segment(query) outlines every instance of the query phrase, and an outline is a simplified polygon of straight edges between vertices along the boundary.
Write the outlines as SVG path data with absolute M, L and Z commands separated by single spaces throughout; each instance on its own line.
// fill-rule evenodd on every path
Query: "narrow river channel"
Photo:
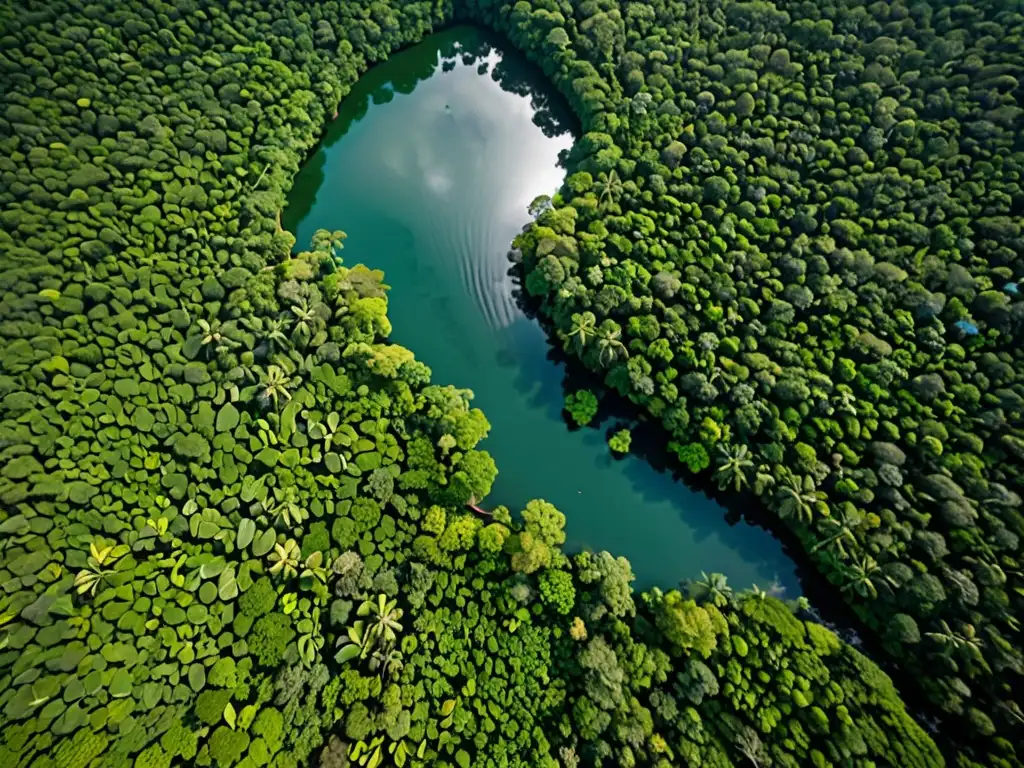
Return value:
M 481 446 L 495 458 L 500 474 L 484 506 L 504 504 L 517 511 L 531 497 L 547 498 L 567 515 L 568 549 L 606 549 L 631 561 L 639 587 L 670 586 L 706 571 L 724 572 L 736 589 L 754 584 L 791 598 L 799 593 L 795 566 L 769 532 L 746 523 L 728 524 L 722 507 L 636 456 L 614 460 L 605 440 L 613 421 L 571 431 L 562 416 L 564 365 L 554 361 L 543 329 L 518 306 L 506 256 L 511 241 L 528 219 L 527 206 L 539 194 L 553 194 L 565 176 L 558 157 L 574 143 L 574 122 L 564 103 L 539 72 L 500 40 L 469 27 L 457 27 L 432 37 L 369 71 L 345 99 L 320 148 L 296 178 L 282 222 L 303 246 L 317 228 L 343 229 L 348 235 L 343 256 L 346 264 L 362 263 L 385 271 L 394 341 L 406 346 L 432 368 L 434 381 L 471 389 L 493 428 Z

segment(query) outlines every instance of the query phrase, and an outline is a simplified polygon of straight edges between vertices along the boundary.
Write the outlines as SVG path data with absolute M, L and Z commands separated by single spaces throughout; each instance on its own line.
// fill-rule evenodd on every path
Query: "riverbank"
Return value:
M 542 328 L 519 307 L 505 257 L 510 242 L 529 218 L 528 207 L 537 195 L 554 193 L 565 176 L 559 162 L 574 141 L 574 125 L 543 75 L 520 56 L 504 49 L 495 37 L 464 26 L 449 30 L 369 71 L 341 106 L 338 120 L 328 126 L 320 147 L 296 178 L 282 220 L 303 244 L 317 228 L 346 230 L 345 264 L 364 263 L 383 270 L 389 289 L 392 339 L 410 348 L 433 369 L 435 379 L 471 389 L 493 428 L 481 446 L 492 454 L 500 471 L 487 502 L 518 509 L 535 495 L 555 503 L 567 516 L 568 550 L 608 550 L 631 559 L 639 588 L 673 584 L 706 571 L 725 571 L 738 587 L 753 584 L 796 597 L 800 589 L 783 548 L 764 531 L 726 519 L 711 497 L 690 491 L 638 454 L 615 460 L 599 432 L 567 430 L 562 411 L 564 368 L 554 359 Z M 407 134 L 410 123 L 420 127 L 414 137 Z

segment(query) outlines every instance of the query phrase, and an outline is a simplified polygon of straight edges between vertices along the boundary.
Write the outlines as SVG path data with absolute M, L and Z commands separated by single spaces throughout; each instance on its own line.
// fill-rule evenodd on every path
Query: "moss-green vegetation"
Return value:
M 630 430 L 625 428 L 616 431 L 608 439 L 609 446 L 613 452 L 620 454 L 624 454 L 628 452 L 630 448 L 632 436 Z
M 584 426 L 590 423 L 596 415 L 598 410 L 598 398 L 588 390 L 581 390 L 567 395 L 565 399 L 565 409 L 577 426 Z
M 321 231 L 302 252 L 275 221 L 291 177 L 360 70 L 458 15 L 500 28 L 539 60 L 573 100 L 589 130 L 576 159 L 598 175 L 578 176 L 580 212 L 561 198 L 524 239 L 532 288 L 571 329 L 584 356 L 613 370 L 620 389 L 644 360 L 681 356 L 688 331 L 665 339 L 643 277 L 652 258 L 664 262 L 651 280 L 661 295 L 708 292 L 676 312 L 679 323 L 733 322 L 752 306 L 771 315 L 779 298 L 746 299 L 707 277 L 811 261 L 821 233 L 808 224 L 806 251 L 757 250 L 730 154 L 764 143 L 767 103 L 778 143 L 757 151 L 766 197 L 747 201 L 763 228 L 798 207 L 811 222 L 829 210 L 786 164 L 805 162 L 818 131 L 855 129 L 869 102 L 885 142 L 943 142 L 949 161 L 993 197 L 973 244 L 979 302 L 999 314 L 987 290 L 1007 232 L 999 208 L 1013 200 L 1012 182 L 981 154 L 1003 142 L 1012 69 L 968 78 L 957 70 L 1002 55 L 1013 17 L 945 43 L 949 10 L 936 15 L 915 78 L 886 64 L 845 71 L 882 23 L 842 8 L 839 21 L 799 21 L 821 10 L 795 3 L 788 15 L 768 4 L 479 4 L 185 0 L 173 3 L 34 3 L 0 6 L 0 264 L 3 289 L 0 332 L 0 760 L 11 766 L 322 766 L 829 765 L 935 766 L 943 761 L 880 670 L 857 651 L 763 592 L 733 594 L 715 574 L 685 590 L 632 596 L 630 564 L 607 553 L 562 555 L 564 515 L 546 501 L 529 502 L 518 523 L 501 507 L 487 521 L 463 512 L 464 503 L 485 498 L 497 469 L 478 445 L 489 425 L 462 390 L 430 384 L 430 372 L 410 351 L 388 343 L 386 287 L 378 270 L 340 263 L 342 233 Z M 991 437 L 1017 408 L 1002 335 L 985 330 L 978 347 L 947 345 L 959 399 L 927 417 L 897 416 L 909 397 L 860 418 L 861 440 L 875 440 L 863 466 L 919 467 L 924 446 L 939 445 L 925 490 L 947 507 L 1006 522 L 999 531 L 966 527 L 957 559 L 969 623 L 922 559 L 910 563 L 907 613 L 928 608 L 949 632 L 942 664 L 981 677 L 976 707 L 959 687 L 967 719 L 979 733 L 1003 728 L 1015 710 L 997 711 L 995 671 L 1005 679 L 1018 656 L 997 632 L 996 609 L 1012 619 L 1005 546 L 1019 520 L 994 464 L 1018 443 Z M 924 89 L 943 50 L 942 75 L 995 90 L 981 107 L 998 115 L 951 144 L 957 123 L 917 131 L 881 89 Z M 778 424 L 777 460 L 797 468 L 784 509 L 821 516 L 841 491 L 816 480 L 828 415 L 801 413 L 801 395 Z M 867 518 L 890 548 L 943 544 L 924 524 L 902 538 L 895 521 L 927 520 L 891 481 L 882 494 L 852 465 L 843 479 L 858 504 L 871 496 L 894 506 Z M 897 209 L 933 187 L 874 172 L 851 139 L 844 152 L 820 155 L 814 184 L 844 183 L 828 169 L 836 161 L 856 179 L 840 207 L 862 198 L 867 181 Z M 739 324 L 699 356 L 727 384 L 760 353 L 766 381 L 821 388 L 824 382 L 755 350 Z M 697 465 L 738 439 L 726 416 L 696 401 L 676 412 L 681 450 Z M 843 101 L 842 115 L 803 123 L 812 67 Z M 896 288 L 847 295 L 850 324 L 880 322 Z M 593 258 L 623 309 L 589 308 L 579 266 Z M 905 215 L 880 236 L 848 214 L 828 215 L 834 232 L 902 243 Z M 855 358 L 850 407 L 868 401 L 854 388 L 889 367 Z M 865 537 L 836 528 L 828 548 L 862 557 Z M 951 210 L 954 245 L 969 238 L 977 197 L 965 216 Z M 865 329 L 856 336 L 869 351 L 907 338 Z M 669 213 L 641 213 L 658 176 Z M 981 375 L 996 386 L 982 406 L 964 398 Z M 961 445 L 981 407 L 986 425 L 971 452 Z M 713 108 L 741 85 L 734 122 Z M 690 175 L 721 170 L 693 202 Z M 893 60 L 900 51 L 881 37 L 872 61 Z M 894 623 L 905 643 L 921 632 L 910 617 Z M 907 149 L 905 174 L 931 174 Z M 778 348 L 816 350 L 808 318 L 803 343 Z M 727 478 L 738 486 L 746 466 L 739 456 Z M 766 326 L 778 340 L 801 323 Z M 717 258 L 688 250 L 722 242 Z M 862 264 L 868 251 L 848 247 L 850 264 Z M 756 53 L 738 63 L 721 57 L 749 48 Z M 753 440 L 759 463 L 772 443 Z M 862 444 L 845 442 L 854 466 Z M 894 365 L 917 365 L 909 350 Z
M 1019 340 L 1024 309 L 1021 224 L 1023 19 L 1020 8 L 997 2 L 675 2 L 520 3 L 497 23 L 551 74 L 583 119 L 585 134 L 574 151 L 565 188 L 517 244 L 525 259 L 526 283 L 571 353 L 664 426 L 669 447 L 689 471 L 712 475 L 725 489 L 751 490 L 794 531 L 823 575 L 842 593 L 895 662 L 917 683 L 974 760 L 1020 762 L 1010 744 L 1024 742 L 1019 695 L 1024 664 L 1019 643 L 1024 589 L 1020 557 L 1024 400 L 1024 361 Z

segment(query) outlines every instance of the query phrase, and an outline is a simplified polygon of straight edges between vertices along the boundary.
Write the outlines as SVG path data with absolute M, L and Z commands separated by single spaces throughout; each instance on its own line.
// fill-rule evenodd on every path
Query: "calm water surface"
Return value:
M 537 195 L 554 193 L 564 177 L 558 156 L 573 145 L 573 121 L 563 102 L 538 72 L 500 41 L 471 28 L 456 28 L 434 36 L 371 70 L 345 100 L 320 149 L 297 177 L 283 221 L 302 246 L 318 228 L 346 230 L 345 263 L 363 263 L 386 271 L 394 341 L 412 349 L 433 371 L 433 381 L 471 389 L 493 428 L 481 446 L 495 458 L 500 474 L 484 506 L 504 504 L 515 510 L 533 497 L 547 498 L 567 515 L 568 548 L 606 549 L 630 559 L 640 587 L 666 586 L 716 570 L 726 574 L 734 587 L 778 585 L 790 598 L 799 592 L 793 564 L 768 532 L 744 523 L 728 525 L 723 508 L 634 456 L 613 460 L 604 437 L 613 422 L 571 432 L 562 417 L 564 366 L 549 359 L 549 345 L 539 325 L 518 307 L 506 255 L 511 241 L 529 219 L 526 208 Z

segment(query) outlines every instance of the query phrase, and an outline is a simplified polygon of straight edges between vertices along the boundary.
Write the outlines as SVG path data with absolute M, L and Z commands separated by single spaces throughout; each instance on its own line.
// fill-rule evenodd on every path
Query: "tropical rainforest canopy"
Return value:
M 1021 766 L 1020 547 L 1024 396 L 1021 326 L 1022 16 L 1001 2 L 697 1 L 401 1 L 47 2 L 0 6 L 0 761 L 12 766 L 566 766 Z M 320 231 L 304 251 L 277 224 L 286 189 L 340 101 L 366 67 L 456 19 L 498 29 L 542 67 L 582 119 L 564 188 L 519 239 L 526 285 L 571 352 L 663 426 L 680 461 L 736 490 L 750 489 L 791 528 L 906 682 L 903 693 L 940 722 L 938 750 L 877 665 L 790 606 L 758 591 L 735 593 L 714 573 L 683 588 L 634 595 L 630 563 L 609 553 L 562 554 L 564 515 L 543 499 L 484 519 L 463 509 L 486 495 L 498 469 L 478 445 L 489 425 L 466 391 L 436 384 L 409 350 L 388 343 L 387 287 L 374 267 L 341 263 L 343 233 Z M 577 422 L 594 415 L 583 393 L 569 404 Z

